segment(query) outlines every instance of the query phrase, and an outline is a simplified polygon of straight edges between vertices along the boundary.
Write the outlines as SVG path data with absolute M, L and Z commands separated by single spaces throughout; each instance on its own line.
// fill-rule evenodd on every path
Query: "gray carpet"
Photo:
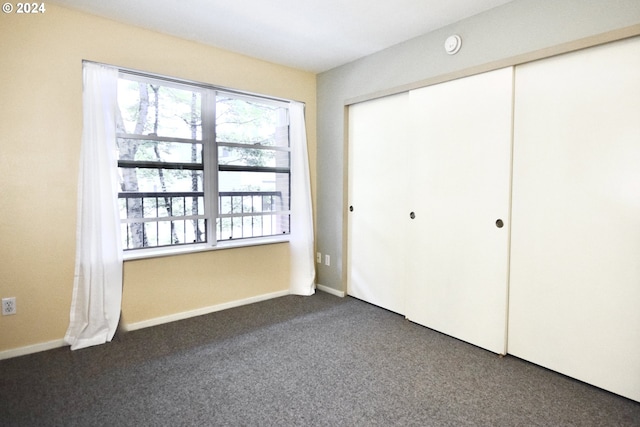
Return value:
M 66 348 L 0 361 L 0 425 L 154 426 L 177 425 L 252 426 L 640 426 L 640 404 L 509 356 L 503 358 L 407 321 L 400 316 L 352 298 L 339 298 L 320 292 L 311 297 L 285 297 L 116 336 L 111 344 L 72 352 Z

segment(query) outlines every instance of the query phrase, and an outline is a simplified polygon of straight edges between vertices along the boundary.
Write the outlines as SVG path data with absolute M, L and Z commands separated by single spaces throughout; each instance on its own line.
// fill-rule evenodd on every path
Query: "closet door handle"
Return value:
M 352 205 L 350 206 L 349 207 L 349 211 L 352 212 L 353 212 L 354 209 Z
M 504 225 L 504 223 L 502 219 L 497 219 L 495 223 L 497 227 L 498 228 L 502 228 Z
M 415 219 L 415 214 L 414 212 L 410 212 L 409 216 L 410 216 L 411 219 Z

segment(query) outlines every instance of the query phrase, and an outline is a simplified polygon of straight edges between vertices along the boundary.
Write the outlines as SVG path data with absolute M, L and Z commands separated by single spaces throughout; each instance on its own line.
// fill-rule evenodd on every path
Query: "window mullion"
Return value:
M 204 159 L 204 180 L 203 184 L 205 193 L 205 213 L 207 224 L 206 230 L 207 236 L 207 242 L 214 247 L 217 243 L 216 222 L 219 208 L 218 187 L 218 150 L 216 144 L 215 128 L 216 106 L 216 92 L 212 90 L 208 90 L 203 93 L 202 112 L 203 157 Z

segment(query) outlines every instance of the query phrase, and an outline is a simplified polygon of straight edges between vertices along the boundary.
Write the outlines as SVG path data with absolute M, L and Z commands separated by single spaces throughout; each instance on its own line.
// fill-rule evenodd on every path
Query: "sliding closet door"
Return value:
M 409 222 L 407 245 L 408 274 L 412 279 L 408 282 L 407 317 L 413 321 L 497 353 L 505 353 L 508 258 L 512 109 L 513 69 L 508 68 L 428 87 L 411 92 L 411 165 L 407 184 L 410 189 L 410 202 L 404 214 L 408 219 L 411 211 L 415 217 Z
M 371 303 L 395 312 L 404 313 L 405 287 L 406 282 L 404 265 L 406 214 L 406 160 L 409 149 L 407 137 L 408 94 L 406 93 L 349 106 L 349 154 L 348 193 L 349 197 L 348 230 L 348 294 Z
M 509 331 L 509 353 L 640 402 L 640 39 L 635 38 L 517 67 L 516 85 L 512 244 Z

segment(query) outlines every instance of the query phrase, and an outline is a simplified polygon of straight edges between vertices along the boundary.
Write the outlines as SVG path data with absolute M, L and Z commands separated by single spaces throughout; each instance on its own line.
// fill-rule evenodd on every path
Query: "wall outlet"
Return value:
M 14 297 L 11 297 L 7 298 L 3 298 L 2 301 L 2 315 L 12 315 L 16 314 L 16 298 Z
M 316 260 L 319 265 L 322 261 L 322 254 L 319 252 L 317 252 Z
M 325 264 L 326 266 L 330 266 L 330 255 L 326 254 L 325 255 Z

